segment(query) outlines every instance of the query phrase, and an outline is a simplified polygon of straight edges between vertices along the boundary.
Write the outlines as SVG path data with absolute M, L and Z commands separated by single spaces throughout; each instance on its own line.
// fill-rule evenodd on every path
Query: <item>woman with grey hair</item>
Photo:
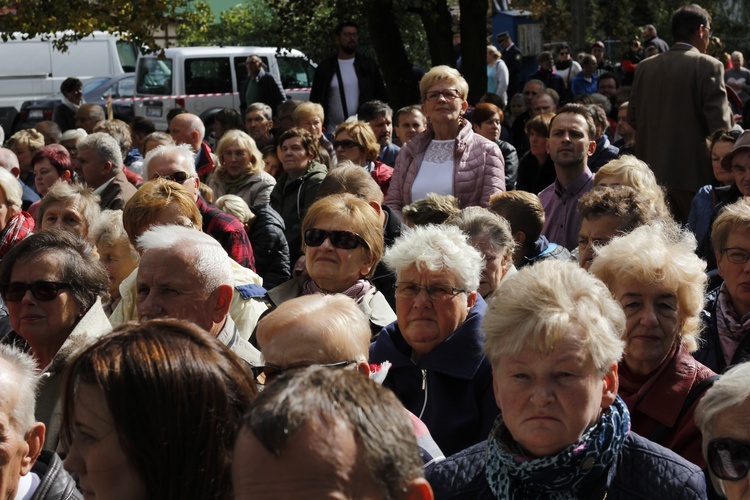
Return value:
M 89 230 L 97 221 L 101 212 L 99 201 L 99 196 L 94 194 L 92 190 L 80 184 L 71 184 L 64 182 L 54 184 L 47 192 L 40 202 L 36 215 L 36 223 L 37 231 L 43 230 L 56 229 L 67 231 L 89 242 Z
M 22 190 L 16 178 L 6 169 L 0 167 L 0 259 L 16 244 L 29 235 L 34 230 L 35 224 L 31 215 L 27 212 L 22 210 Z
M 449 219 L 447 223 L 458 226 L 463 232 L 469 236 L 471 245 L 482 253 L 485 262 L 481 276 L 478 291 L 486 301 L 499 285 L 501 281 L 509 271 L 514 272 L 513 259 L 515 244 L 509 222 L 505 219 L 481 207 L 467 207 L 457 215 Z
M 626 342 L 625 352 L 619 368 L 620 387 L 619 394 L 630 408 L 632 429 L 647 438 L 668 448 L 701 467 L 705 466 L 701 449 L 701 436 L 693 417 L 698 402 L 712 382 L 715 373 L 694 359 L 691 353 L 697 350 L 701 326 L 700 314 L 703 307 L 706 282 L 705 262 L 695 255 L 696 243 L 692 233 L 672 224 L 656 223 L 636 229 L 627 235 L 616 238 L 600 249 L 589 271 L 602 280 L 625 311 L 627 323 L 623 337 Z
M 705 479 L 699 468 L 671 452 L 631 432 L 629 410 L 618 394 L 618 362 L 622 356 L 624 343 L 621 337 L 626 325 L 625 315 L 604 284 L 573 263 L 548 260 L 525 268 L 502 282 L 495 297 L 491 300 L 482 325 L 486 338 L 484 350 L 491 364 L 494 378 L 494 395 L 501 412 L 486 440 L 438 463 L 427 475 L 437 498 L 508 499 L 591 499 L 618 498 L 705 499 Z
M 479 326 L 487 305 L 477 292 L 484 263 L 481 253 L 473 247 L 458 227 L 429 225 L 414 228 L 399 238 L 385 254 L 384 262 L 396 275 L 395 297 L 397 321 L 384 328 L 370 349 L 370 363 L 392 363 L 383 384 L 393 390 L 407 409 L 421 418 L 446 456 L 459 451 L 483 439 L 489 431 L 498 412 L 492 393 L 492 376 L 489 364 L 480 350 L 484 339 Z
M 706 394 L 698 405 L 695 415 L 697 424 L 703 436 L 703 450 L 713 486 L 721 496 L 730 500 L 738 500 L 746 497 L 750 488 L 747 475 L 750 470 L 750 449 L 747 444 L 750 440 L 750 428 L 747 424 L 747 417 L 750 412 L 750 364 L 744 363 L 732 368 L 721 377 Z

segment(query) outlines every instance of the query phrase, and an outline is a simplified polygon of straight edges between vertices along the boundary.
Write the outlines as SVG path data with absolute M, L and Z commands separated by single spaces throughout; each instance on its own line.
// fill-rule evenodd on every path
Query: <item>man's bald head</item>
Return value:
M 11 150 L 7 148 L 0 148 L 0 166 L 12 173 L 17 179 L 20 174 L 20 168 L 18 159 L 15 153 Z
M 189 144 L 195 153 L 198 151 L 205 134 L 205 126 L 199 117 L 190 113 L 183 113 L 174 117 L 170 123 L 169 128 L 169 132 L 176 144 Z
M 76 127 L 84 129 L 89 134 L 93 134 L 95 126 L 106 119 L 103 108 L 99 105 L 95 104 L 82 104 L 76 112 L 75 119 Z

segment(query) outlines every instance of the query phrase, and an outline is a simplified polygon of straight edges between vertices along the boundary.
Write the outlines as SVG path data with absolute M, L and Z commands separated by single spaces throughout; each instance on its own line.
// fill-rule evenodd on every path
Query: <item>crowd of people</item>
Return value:
M 648 24 L 621 64 L 613 68 L 598 40 L 578 59 L 566 43 L 537 56 L 538 70 L 524 79 L 522 55 L 506 32 L 487 48 L 488 91 L 477 104 L 468 102 L 469 86 L 457 68 L 436 65 L 420 77 L 420 102 L 393 112 L 377 63 L 358 52 L 358 25 L 345 21 L 334 30 L 338 53 L 318 64 L 309 103 L 288 100 L 260 57 L 250 54 L 238 108 L 221 110 L 208 131 L 201 118 L 182 109 L 171 110 L 167 132 L 156 131 L 149 119 L 107 120 L 102 107 L 82 102 L 80 80 L 66 79 L 53 120 L 11 135 L 0 150 L 0 452 L 0 497 L 22 499 L 126 498 L 131 499 L 385 498 L 402 499 L 744 498 L 750 488 L 750 367 L 750 167 L 750 133 L 735 125 L 728 94 L 750 95 L 742 54 L 732 54 L 732 70 L 708 54 L 712 18 L 701 6 L 687 5 L 673 13 L 671 47 Z

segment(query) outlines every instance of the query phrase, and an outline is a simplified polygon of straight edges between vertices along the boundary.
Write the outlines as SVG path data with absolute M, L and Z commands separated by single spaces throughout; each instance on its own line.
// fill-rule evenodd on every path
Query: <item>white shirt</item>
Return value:
M 344 113 L 341 102 L 338 79 L 335 73 L 330 83 L 330 87 L 328 107 L 329 112 L 326 116 L 326 129 L 332 131 L 339 124 L 344 122 L 348 117 L 356 114 L 359 102 L 359 92 L 358 79 L 354 67 L 355 58 L 349 59 L 338 59 L 339 67 L 344 88 L 348 115 L 344 117 Z
M 428 146 L 420 168 L 416 176 L 411 190 L 412 202 L 425 198 L 430 193 L 441 195 L 454 195 L 453 183 L 454 179 L 454 162 L 455 139 L 448 140 L 432 140 Z

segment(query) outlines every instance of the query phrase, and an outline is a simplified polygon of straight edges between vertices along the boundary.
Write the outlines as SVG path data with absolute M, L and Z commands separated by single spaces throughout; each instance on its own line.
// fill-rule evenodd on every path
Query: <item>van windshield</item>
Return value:
M 283 56 L 277 56 L 278 66 L 283 89 L 311 88 L 315 68 L 311 65 L 307 59 L 301 57 Z
M 118 40 L 116 44 L 119 60 L 124 72 L 134 72 L 136 68 L 137 54 L 137 49 L 135 43 L 133 42 L 122 40 Z
M 172 59 L 168 58 L 164 59 L 158 59 L 154 57 L 143 57 L 138 62 L 136 89 L 138 94 L 161 95 L 172 95 Z

